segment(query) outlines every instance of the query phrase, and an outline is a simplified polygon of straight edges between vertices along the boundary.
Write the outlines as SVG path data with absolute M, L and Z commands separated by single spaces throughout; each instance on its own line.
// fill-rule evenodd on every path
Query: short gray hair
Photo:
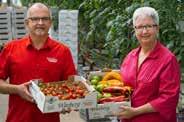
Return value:
M 151 17 L 156 25 L 159 25 L 159 18 L 158 13 L 154 8 L 150 7 L 141 7 L 137 9 L 136 9 L 133 15 L 133 25 L 135 25 L 135 23 L 136 19 L 140 16 L 147 16 Z
M 40 2 L 32 4 L 29 8 L 28 7 L 26 18 L 29 18 L 30 16 L 30 12 L 31 8 L 37 6 L 35 7 L 44 8 L 48 8 L 50 18 L 52 18 L 52 13 L 50 8 L 46 5 L 42 3 L 38 3 Z

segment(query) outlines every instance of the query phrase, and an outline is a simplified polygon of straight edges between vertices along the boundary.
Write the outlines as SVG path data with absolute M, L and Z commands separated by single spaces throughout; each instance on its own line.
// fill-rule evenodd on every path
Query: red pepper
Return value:
M 123 87 L 115 86 L 110 86 L 105 88 L 104 87 L 103 92 L 112 93 L 120 93 L 124 92 L 124 88 Z
M 120 96 L 112 97 L 107 98 L 103 98 L 98 101 L 98 103 L 102 103 L 101 104 L 108 102 L 121 102 L 127 100 L 124 95 Z

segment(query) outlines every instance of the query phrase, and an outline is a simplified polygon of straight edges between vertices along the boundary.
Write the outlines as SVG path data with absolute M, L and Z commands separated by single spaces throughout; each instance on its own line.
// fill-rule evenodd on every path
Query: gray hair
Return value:
M 46 5 L 42 3 L 35 3 L 33 4 L 28 8 L 26 18 L 29 18 L 30 16 L 30 12 L 32 7 L 45 8 L 47 8 L 48 9 L 50 18 L 52 18 L 52 13 L 49 7 Z
M 155 24 L 159 25 L 159 18 L 158 13 L 154 8 L 150 7 L 141 7 L 137 9 L 136 9 L 133 15 L 133 25 L 135 25 L 135 22 L 138 17 L 143 16 L 147 16 L 152 18 Z

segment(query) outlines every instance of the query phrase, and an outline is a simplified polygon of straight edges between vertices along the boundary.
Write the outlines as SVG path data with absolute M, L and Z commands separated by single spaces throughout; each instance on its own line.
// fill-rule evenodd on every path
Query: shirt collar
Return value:
M 44 45 L 41 49 L 48 49 L 52 48 L 52 42 L 50 37 L 48 37 Z M 32 40 L 30 36 L 28 36 L 24 38 L 27 38 L 26 41 L 27 39 L 26 44 L 27 49 L 28 48 L 33 47 L 32 44 Z
M 157 58 L 159 55 L 159 50 L 161 46 L 161 44 L 158 40 L 157 43 L 155 47 L 151 52 L 148 57 L 151 58 Z M 138 56 L 141 48 L 141 46 L 137 47 L 139 48 L 136 48 L 132 54 L 134 56 Z

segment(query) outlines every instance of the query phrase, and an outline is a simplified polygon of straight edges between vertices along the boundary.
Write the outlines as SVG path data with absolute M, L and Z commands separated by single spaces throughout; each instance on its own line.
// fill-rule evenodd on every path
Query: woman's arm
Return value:
M 122 110 L 121 112 L 117 113 L 114 114 L 120 118 L 127 119 L 128 119 L 133 117 L 139 115 L 147 113 L 156 112 L 152 106 L 148 103 L 146 104 L 145 104 L 141 106 L 135 108 L 126 106 L 121 106 Z

